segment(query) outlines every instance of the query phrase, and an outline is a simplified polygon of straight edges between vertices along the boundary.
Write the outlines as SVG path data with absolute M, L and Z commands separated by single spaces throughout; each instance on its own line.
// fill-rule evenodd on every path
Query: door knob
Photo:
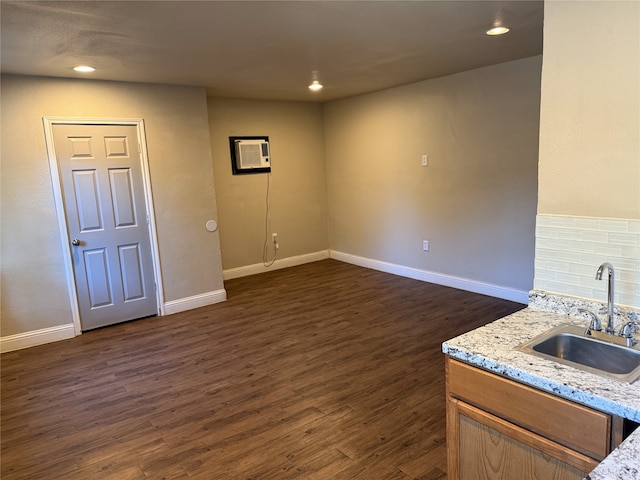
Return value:
M 79 239 L 73 239 L 72 242 L 71 242 L 73 246 L 79 246 L 81 242 L 80 241 Z

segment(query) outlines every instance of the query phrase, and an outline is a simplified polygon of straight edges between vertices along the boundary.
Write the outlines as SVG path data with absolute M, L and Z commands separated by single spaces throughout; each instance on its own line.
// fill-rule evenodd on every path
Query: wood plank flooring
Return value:
M 141 320 L 86 333 L 73 339 L 1 355 L 1 475 L 3 480 L 28 479 L 278 479 L 438 480 L 446 478 L 443 357 L 439 346 L 445 340 L 525 307 L 520 304 L 386 274 L 331 260 L 324 261 L 225 282 L 228 302 L 169 316 Z

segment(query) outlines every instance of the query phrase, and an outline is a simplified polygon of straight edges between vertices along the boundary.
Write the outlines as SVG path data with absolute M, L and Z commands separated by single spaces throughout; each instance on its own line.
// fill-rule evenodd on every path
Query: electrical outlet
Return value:
M 424 154 L 426 155 L 422 155 L 421 159 L 422 163 L 422 166 L 428 166 L 428 155 Z
M 423 251 L 429 251 L 429 241 L 427 240 L 423 240 Z
M 277 238 L 278 234 L 276 233 L 272 233 L 272 241 L 273 243 L 277 243 Z

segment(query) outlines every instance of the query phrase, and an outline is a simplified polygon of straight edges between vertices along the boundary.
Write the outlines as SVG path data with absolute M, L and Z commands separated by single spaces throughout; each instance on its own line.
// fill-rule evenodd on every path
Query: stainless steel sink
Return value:
M 629 348 L 624 345 L 625 340 L 615 336 L 593 331 L 591 336 L 585 335 L 585 328 L 569 324 L 565 324 L 549 330 L 516 348 L 517 350 L 568 365 L 572 367 L 611 378 L 631 383 L 640 378 L 640 350 L 636 348 Z

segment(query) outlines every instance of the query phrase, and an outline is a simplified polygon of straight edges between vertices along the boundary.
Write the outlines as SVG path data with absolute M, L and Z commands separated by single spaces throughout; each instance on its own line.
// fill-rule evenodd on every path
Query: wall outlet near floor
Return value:
M 428 155 L 424 154 L 426 155 L 422 155 L 421 160 L 422 167 L 423 166 L 428 166 Z
M 427 240 L 423 240 L 423 251 L 429 251 L 429 241 Z

